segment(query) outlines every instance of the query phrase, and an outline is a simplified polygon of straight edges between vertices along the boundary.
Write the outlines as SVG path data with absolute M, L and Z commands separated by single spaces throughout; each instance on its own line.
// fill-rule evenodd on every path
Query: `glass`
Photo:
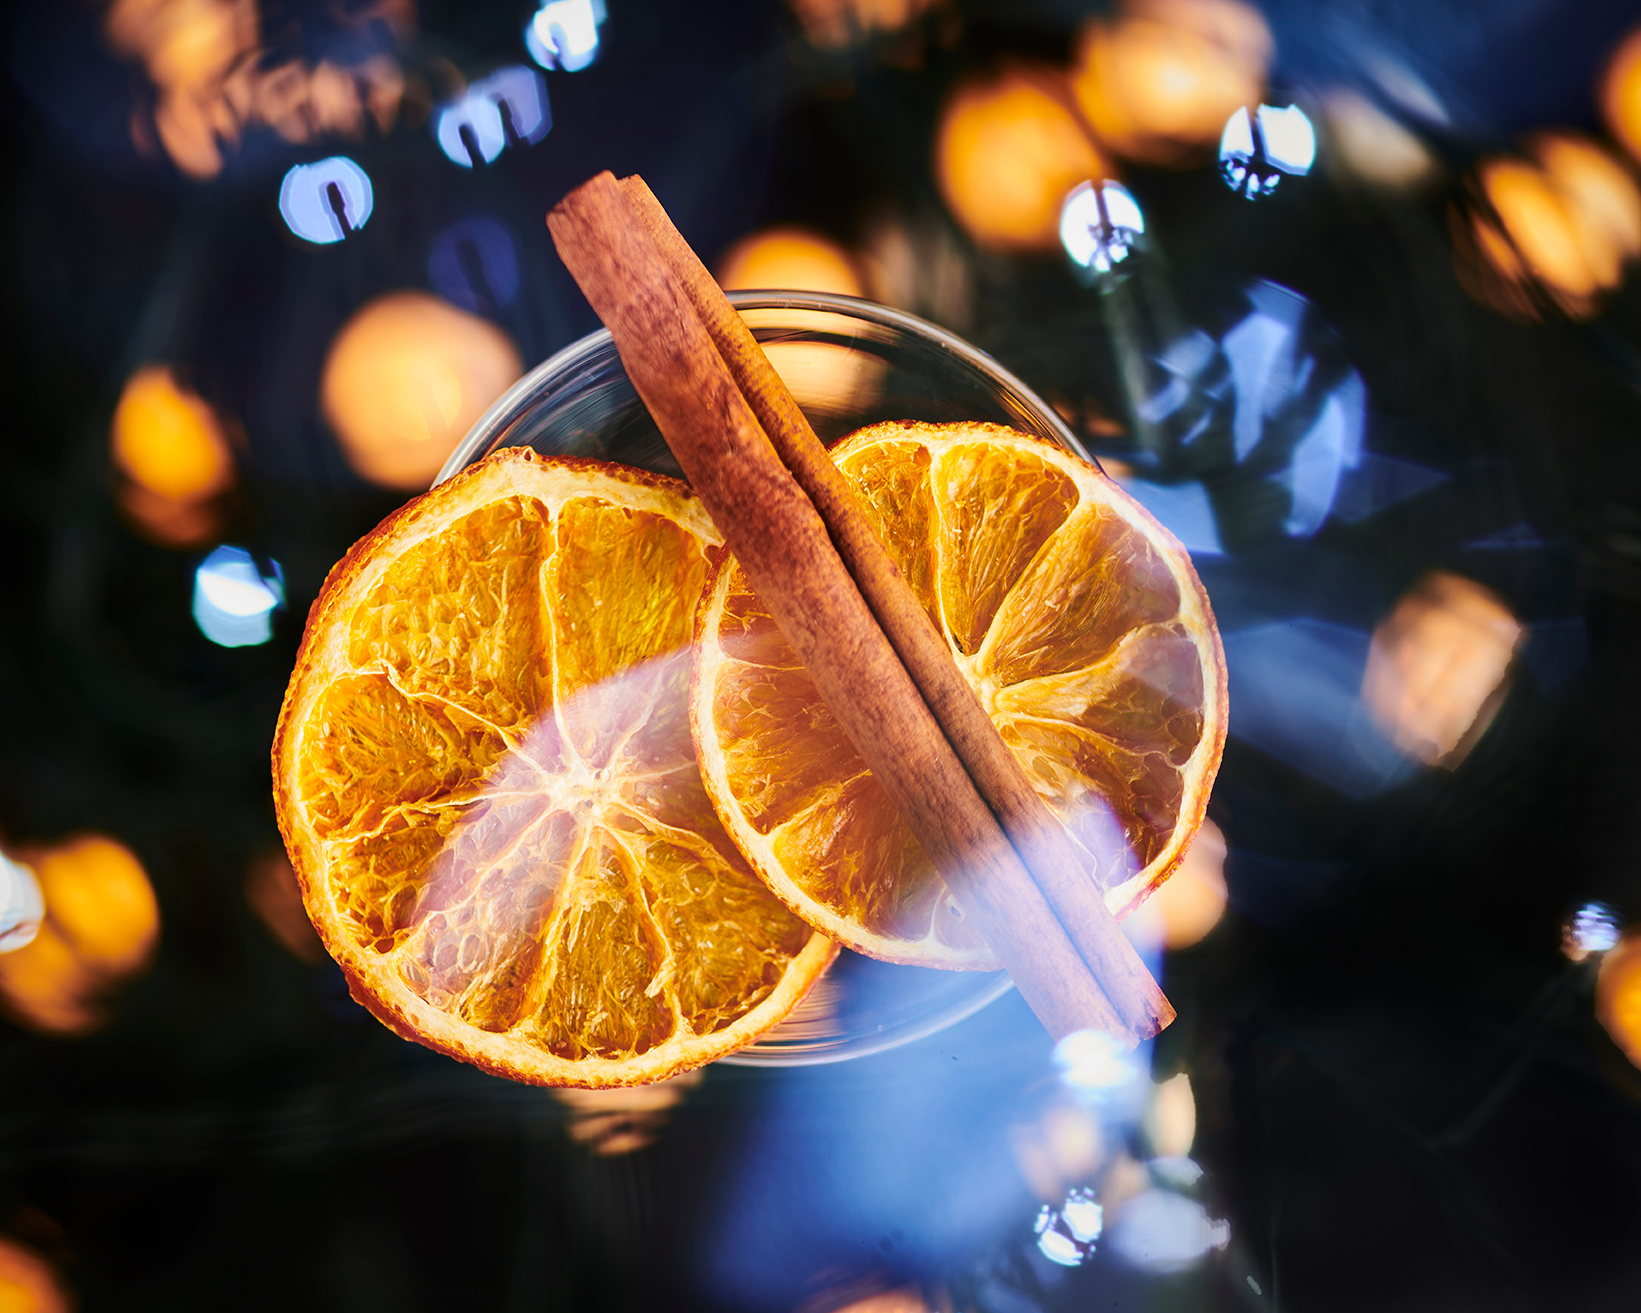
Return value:
M 1088 455 L 1056 413 L 999 363 L 948 332 L 909 314 L 849 297 L 757 291 L 729 294 L 824 442 L 831 442 L 869 423 L 895 419 L 996 422 L 1024 431 Z M 628 379 L 607 329 L 575 342 L 524 377 L 485 414 L 447 461 L 436 482 L 442 482 L 500 447 L 528 445 L 544 454 L 600 458 L 677 476 L 682 474 Z M 837 1061 L 878 1052 L 934 1033 L 978 1011 L 1012 987 L 1006 973 L 947 972 L 885 964 L 845 951 L 797 1009 L 757 1043 L 722 1061 L 744 1065 L 799 1065 Z

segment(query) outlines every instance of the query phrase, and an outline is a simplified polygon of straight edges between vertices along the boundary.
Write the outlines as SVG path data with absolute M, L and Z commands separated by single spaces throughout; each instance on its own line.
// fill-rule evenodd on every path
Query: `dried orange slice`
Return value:
M 360 542 L 333 571 L 311 612 L 272 750 L 277 812 L 309 915 L 359 1000 L 399 1033 L 501 1075 L 537 1083 L 598 1087 L 659 1080 L 744 1046 L 791 1010 L 836 951 L 771 895 L 725 835 L 703 790 L 687 732 L 690 620 L 721 538 L 684 484 L 615 465 L 542 459 L 527 449 L 507 449 L 407 505 Z
M 1120 917 L 1132 910 L 1178 866 L 1203 817 L 1226 728 L 1226 667 L 1207 597 L 1179 542 L 1099 470 L 1057 447 L 996 425 L 897 422 L 865 428 L 832 449 L 901 570 L 949 641 L 955 658 L 1037 789 L 1089 855 L 1109 907 Z M 961 910 L 833 717 L 732 557 L 709 582 L 697 622 L 691 714 L 703 778 L 727 830 L 778 896 L 812 925 L 864 954 L 896 962 L 957 969 L 994 969 L 1000 965 Z

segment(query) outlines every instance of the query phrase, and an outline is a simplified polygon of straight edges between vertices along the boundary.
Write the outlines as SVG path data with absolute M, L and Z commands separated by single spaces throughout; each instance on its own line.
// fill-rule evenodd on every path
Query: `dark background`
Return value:
M 859 1282 L 939 1288 L 956 1308 L 1607 1309 L 1641 1301 L 1641 1079 L 1592 1019 L 1592 973 L 1559 953 L 1562 920 L 1594 897 L 1641 920 L 1641 291 L 1629 281 L 1593 323 L 1513 323 L 1469 299 L 1454 276 L 1447 217 L 1468 160 L 1540 125 L 1599 128 L 1589 88 L 1634 6 L 1523 1 L 1264 5 L 1280 51 L 1272 83 L 1297 87 L 1352 79 L 1365 36 L 1401 51 L 1455 110 L 1440 140 L 1452 180 L 1412 197 L 1364 193 L 1320 170 L 1255 206 L 1229 193 L 1213 170 L 1129 173 L 1194 321 L 1212 322 L 1247 278 L 1270 278 L 1305 295 L 1368 386 L 1368 447 L 1443 471 L 1440 489 L 1388 515 L 1201 563 L 1227 631 L 1281 593 L 1290 610 L 1369 630 L 1428 568 L 1479 577 L 1528 622 L 1582 620 L 1589 658 L 1555 681 L 1523 663 L 1496 722 L 1459 771 L 1419 771 L 1377 797 L 1356 801 L 1233 736 L 1211 812 L 1231 840 L 1231 911 L 1208 940 L 1167 960 L 1164 983 L 1181 1012 L 1152 1055 L 1157 1074 L 1192 1073 L 1209 1210 L 1231 1221 L 1232 1245 L 1187 1273 L 1159 1278 L 1099 1260 L 1053 1283 L 1029 1267 L 1033 1201 L 1009 1163 L 1005 1130 L 1038 1107 L 1051 1074 L 1046 1041 L 1013 995 L 943 1036 L 839 1068 L 708 1071 L 648 1149 L 601 1158 L 566 1135 L 566 1107 L 396 1039 L 352 1003 L 334 966 L 297 961 L 256 921 L 241 892 L 247 864 L 276 850 L 266 751 L 305 612 L 331 563 L 400 500 L 349 472 L 316 413 L 316 371 L 335 329 L 363 299 L 424 280 L 427 233 L 479 205 L 519 234 L 527 293 L 501 318 L 529 367 L 597 325 L 547 243 L 540 216 L 598 168 L 643 173 L 708 260 L 759 225 L 797 221 L 849 242 L 875 205 L 943 216 L 928 159 L 938 108 L 954 78 L 1008 54 L 1066 60 L 1085 4 L 959 2 L 922 21 L 915 60 L 898 37 L 818 53 L 779 4 L 612 1 L 599 63 L 549 77 L 555 126 L 543 143 L 481 173 L 454 170 L 425 131 L 402 128 L 350 150 L 378 183 L 376 219 L 362 241 L 316 250 L 286 234 L 271 201 L 284 168 L 321 150 L 250 138 L 217 179 L 196 184 L 133 149 L 125 127 L 144 87 L 98 44 L 96 10 L 82 3 L 18 7 L 8 18 L 0 111 L 7 420 L 0 490 L 0 834 L 13 843 L 91 829 L 117 835 L 141 857 L 161 901 L 161 951 L 100 1033 L 65 1041 L 0 1023 L 0 1226 L 57 1262 L 84 1309 L 788 1309 Z M 170 551 L 132 533 L 112 500 L 106 426 L 126 375 L 151 357 L 182 361 L 246 431 L 230 537 L 283 562 L 290 602 L 265 647 L 215 648 L 187 614 L 197 553 Z M 1109 344 L 1088 295 L 1057 261 L 986 254 L 945 220 L 977 289 L 967 335 L 1048 395 L 1112 396 Z M 475 70 L 516 58 L 527 5 L 423 3 L 412 61 Z M 264 7 L 268 39 L 319 50 L 335 33 L 323 4 Z M 1525 521 L 1540 543 L 1529 551 L 1466 556 L 1464 544 Z M 1337 873 L 1299 893 L 1243 852 Z

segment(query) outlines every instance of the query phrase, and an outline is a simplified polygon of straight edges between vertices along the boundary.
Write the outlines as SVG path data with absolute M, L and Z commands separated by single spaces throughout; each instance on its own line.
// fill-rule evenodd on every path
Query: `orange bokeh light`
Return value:
M 937 134 L 936 171 L 942 194 L 954 216 L 978 245 L 1006 251 L 1052 250 L 1057 246 L 1060 212 L 1066 194 L 1081 181 L 1107 176 L 1108 168 L 1084 129 L 1059 92 L 1064 80 L 1051 71 L 1013 69 L 994 79 L 972 80 L 959 87 L 945 107 Z
M 159 932 L 159 908 L 144 870 L 130 850 L 110 837 L 82 834 L 55 846 L 20 851 L 17 858 L 34 868 L 47 911 L 37 937 L 22 948 L 0 956 L 0 1001 L 21 1024 L 52 1033 L 77 1034 L 89 1031 L 105 1019 L 103 997 L 109 989 L 140 971 L 148 962 Z
M 1620 281 L 1623 263 L 1641 253 L 1641 192 L 1628 169 L 1595 141 L 1577 134 L 1542 134 L 1533 140 L 1532 148 L 1545 171 L 1567 200 L 1586 260 L 1599 286 L 1610 289 Z
M 1227 0 L 1173 0 L 1133 7 L 1134 12 L 1116 22 L 1094 21 L 1082 33 L 1071 83 L 1080 110 L 1100 142 L 1121 156 L 1156 165 L 1179 166 L 1195 163 L 1219 140 L 1228 119 L 1238 108 L 1258 103 L 1273 43 L 1259 12 Z
M 10 1238 L 0 1237 L 0 1313 L 67 1313 L 71 1305 L 53 1267 L 34 1250 Z
M 506 334 L 493 324 L 422 292 L 392 292 L 365 306 L 343 327 L 329 350 L 321 382 L 321 407 L 354 470 L 373 482 L 407 491 L 426 489 L 456 445 L 483 413 L 523 372 L 518 352 Z
M 800 228 L 780 227 L 754 233 L 735 244 L 721 262 L 717 281 L 727 290 L 759 288 L 801 290 L 856 296 L 863 296 L 863 286 L 853 258 L 842 247 L 819 234 Z
M 1641 28 L 1637 28 L 1618 46 L 1610 60 L 1600 86 L 1598 96 L 1607 127 L 1612 134 L 1634 158 L 1641 161 Z
M 1595 1002 L 1597 1017 L 1614 1042 L 1636 1066 L 1641 1067 L 1641 934 L 1632 933 L 1622 938 L 1617 946 L 1607 952 L 1602 962 L 1598 979 Z
M 233 479 L 233 464 L 221 423 L 210 407 L 198 396 L 179 385 L 168 366 L 149 364 L 130 376 L 115 410 L 111 430 L 111 449 L 117 467 L 134 482 L 160 497 L 178 501 L 199 501 L 227 489 Z
M 1374 720 L 1403 753 L 1429 764 L 1455 767 L 1487 727 L 1503 695 L 1505 678 L 1525 631 L 1500 598 L 1482 585 L 1457 575 L 1435 572 L 1404 596 L 1373 636 L 1362 691 L 1363 701 Z
M 1482 188 L 1510 240 L 1529 270 L 1572 302 L 1581 302 L 1593 296 L 1599 285 L 1584 252 L 1579 225 L 1565 197 L 1546 174 L 1527 162 L 1508 159 L 1491 161 L 1482 167 L 1480 175 Z
M 104 33 L 115 51 L 142 63 L 157 93 L 151 128 L 139 116 L 133 119 L 133 135 L 142 147 L 157 141 L 180 170 L 202 180 L 221 172 L 225 148 L 236 148 L 246 127 L 264 122 L 288 141 L 303 142 L 325 131 L 358 136 L 368 115 L 384 132 L 396 116 L 406 86 L 403 72 L 392 58 L 378 54 L 355 66 L 291 61 L 265 68 L 261 60 L 260 14 L 256 0 L 112 0 L 104 20 Z M 360 28 L 379 18 L 403 38 L 415 27 L 414 6 L 407 0 L 380 0 L 375 5 L 351 6 L 345 20 Z
M 222 421 L 205 401 L 179 384 L 168 366 L 154 364 L 139 369 L 129 379 L 114 412 L 110 435 L 111 454 L 116 468 L 123 477 L 116 495 L 127 516 L 146 536 L 170 547 L 194 546 L 209 539 L 219 530 L 224 513 L 219 498 L 234 483 L 234 468 Z
M 1628 170 L 1596 142 L 1573 133 L 1538 134 L 1527 143 L 1533 158 L 1507 157 L 1485 161 L 1478 170 L 1479 186 L 1498 223 L 1484 213 L 1472 216 L 1471 226 L 1478 253 L 1507 290 L 1530 276 L 1563 311 L 1578 318 L 1595 312 L 1600 295 L 1620 283 L 1626 263 L 1641 252 L 1641 190 Z M 1520 297 L 1491 297 L 1505 307 Z
M 1146 903 L 1162 918 L 1162 942 L 1166 948 L 1177 951 L 1196 944 L 1218 925 L 1224 914 L 1228 897 L 1224 871 L 1228 848 L 1224 835 L 1214 822 L 1206 819 L 1192 842 L 1180 866 Z

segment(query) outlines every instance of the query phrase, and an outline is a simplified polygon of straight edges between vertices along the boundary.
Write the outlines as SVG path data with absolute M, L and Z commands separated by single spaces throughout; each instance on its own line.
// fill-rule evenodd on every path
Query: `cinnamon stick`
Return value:
M 816 506 L 843 561 L 932 713 L 1067 933 L 1125 1023 L 1141 1037 L 1151 1037 L 1171 1022 L 1175 1012 L 1107 907 L 1086 859 L 1041 799 L 954 662 L 950 646 L 929 617 L 865 515 L 853 491 L 751 333 L 642 179 L 636 175 L 620 180 L 628 200 L 645 223 L 781 459 Z
M 815 681 L 820 694 L 1007 969 L 1026 1000 L 1056 1039 L 1085 1027 L 1129 1034 L 979 795 L 844 567 L 812 502 L 783 465 L 696 312 L 672 276 L 659 248 L 611 174 L 602 173 L 570 194 L 547 218 L 559 254 L 611 333 L 636 389 L 757 592 Z

